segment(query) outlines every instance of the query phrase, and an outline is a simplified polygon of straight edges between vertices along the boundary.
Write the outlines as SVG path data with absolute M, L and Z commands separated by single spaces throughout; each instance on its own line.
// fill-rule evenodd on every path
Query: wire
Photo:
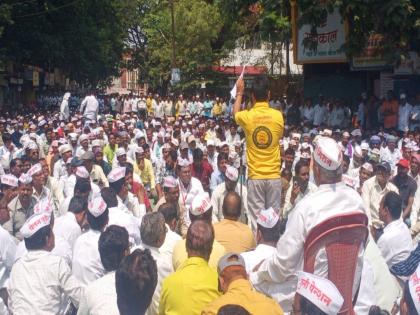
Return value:
M 81 0 L 76 0 L 74 1 L 60 6 L 50 9 L 43 11 L 29 14 L 13 17 L 17 19 L 19 18 L 23 18 L 37 16 L 60 10 L 60 9 L 71 6 L 75 4 Z

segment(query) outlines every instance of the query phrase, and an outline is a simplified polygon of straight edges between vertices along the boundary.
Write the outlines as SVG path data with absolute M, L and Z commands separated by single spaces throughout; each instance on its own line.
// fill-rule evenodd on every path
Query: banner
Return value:
M 315 63 L 336 63 L 347 62 L 346 56 L 342 48 L 346 40 L 346 35 L 345 26 L 337 8 L 333 12 L 326 15 L 325 19 L 317 29 L 315 34 L 311 34 L 311 25 L 307 24 L 303 25 L 299 28 L 297 23 L 299 16 L 299 14 L 296 2 L 292 2 L 292 23 L 294 47 L 294 60 L 296 64 Z M 317 45 L 315 50 L 305 47 L 304 42 L 312 42 Z
M 373 70 L 382 69 L 388 65 L 382 54 L 381 49 L 383 45 L 383 41 L 384 39 L 383 35 L 379 34 L 373 34 L 369 36 L 367 44 L 365 48 L 360 56 L 353 57 L 352 62 L 352 69 L 355 70 L 369 70 L 369 69 Z

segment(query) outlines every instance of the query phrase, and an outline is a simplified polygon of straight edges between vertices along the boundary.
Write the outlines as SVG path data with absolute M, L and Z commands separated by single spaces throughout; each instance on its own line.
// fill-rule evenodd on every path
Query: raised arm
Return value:
M 242 100 L 245 88 L 245 86 L 244 81 L 242 77 L 239 77 L 236 83 L 236 89 L 237 87 L 235 101 L 233 107 L 233 115 L 235 118 L 236 113 L 240 111 L 241 103 L 242 105 Z

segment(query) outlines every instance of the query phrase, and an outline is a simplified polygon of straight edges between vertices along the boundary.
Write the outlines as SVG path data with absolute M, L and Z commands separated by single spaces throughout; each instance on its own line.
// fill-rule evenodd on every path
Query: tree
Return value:
M 38 1 L 12 1 L 11 17 L 14 23 L 5 27 L 3 35 L 0 39 L 0 47 L 4 48 L 5 59 L 13 61 L 17 64 L 25 64 L 38 66 L 51 71 L 56 67 L 62 69 L 67 76 L 78 81 L 78 82 L 95 86 L 102 82 L 107 82 L 112 75 L 118 74 L 119 65 L 127 36 L 127 26 L 124 15 L 132 10 L 131 0 L 86 0 L 64 1 L 40 0 Z

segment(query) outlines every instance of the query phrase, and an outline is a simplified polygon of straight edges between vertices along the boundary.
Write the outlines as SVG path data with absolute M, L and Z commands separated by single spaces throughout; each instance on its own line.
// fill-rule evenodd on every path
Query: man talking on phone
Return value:
M 294 169 L 295 173 L 293 180 L 293 184 L 289 186 L 286 195 L 285 199 L 285 203 L 283 211 L 283 219 L 287 219 L 287 218 L 290 213 L 294 208 L 296 204 L 308 194 L 314 192 L 317 188 L 316 184 L 309 182 L 310 174 L 310 168 L 308 162 L 301 159 L 296 164 Z

